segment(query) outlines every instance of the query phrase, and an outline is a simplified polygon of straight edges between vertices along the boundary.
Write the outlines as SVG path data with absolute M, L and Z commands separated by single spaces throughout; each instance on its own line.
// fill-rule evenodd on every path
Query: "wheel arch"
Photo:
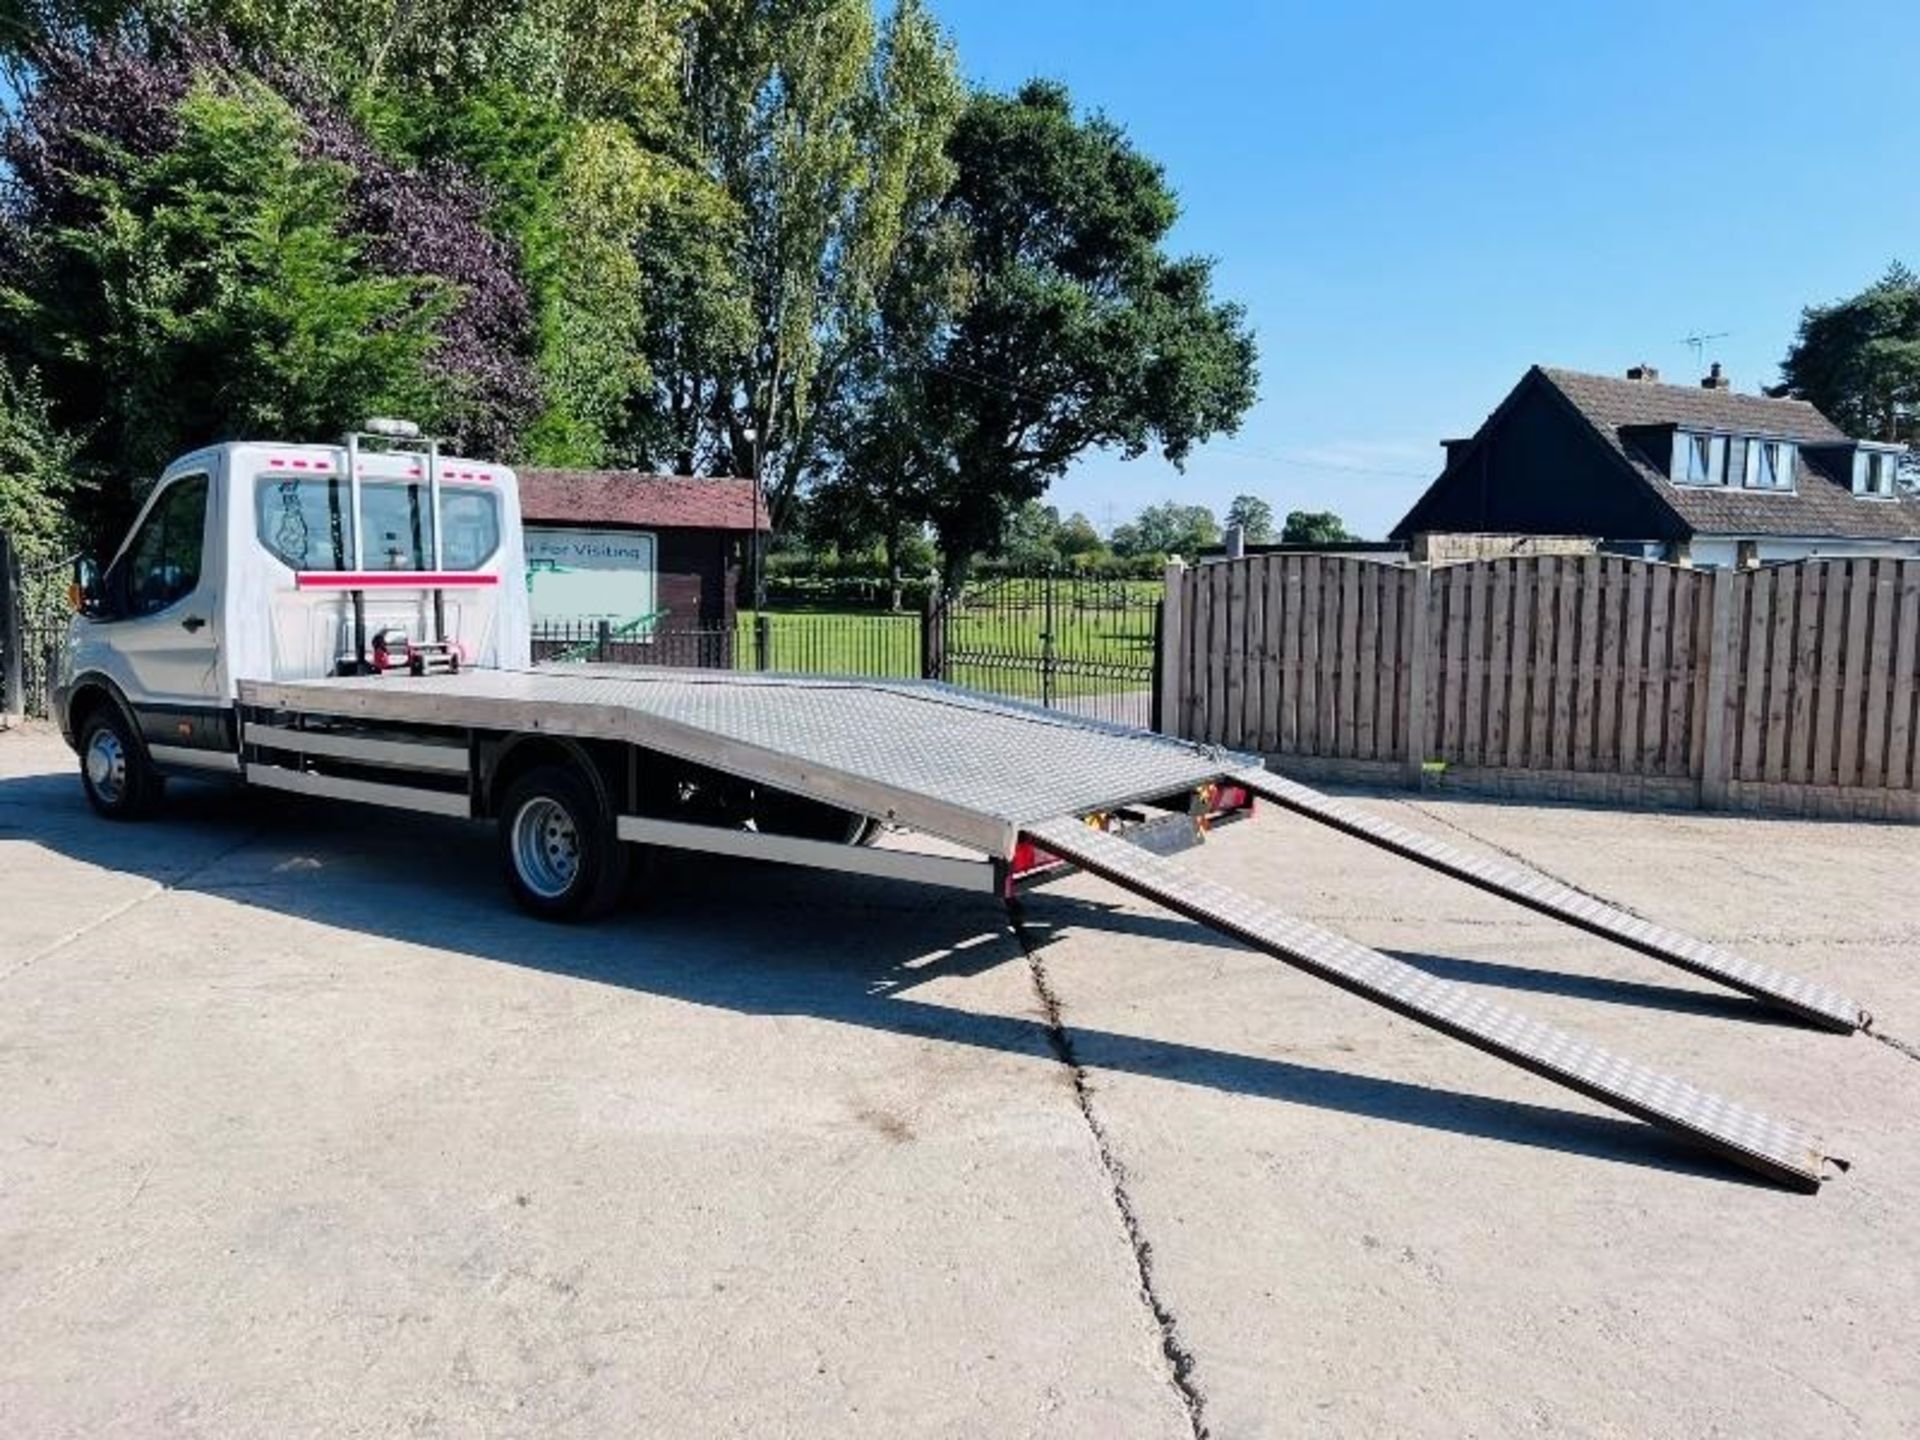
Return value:
M 83 727 L 103 705 L 116 710 L 144 760 L 151 761 L 144 734 L 132 707 L 119 687 L 109 676 L 99 672 L 87 672 L 76 678 L 69 687 L 64 707 L 63 728 L 73 749 L 79 751 Z
M 626 785 L 626 747 L 618 742 L 582 740 L 566 736 L 520 733 L 481 747 L 480 780 L 480 814 L 496 818 L 501 798 L 517 779 L 534 769 L 550 764 L 577 770 L 589 781 L 608 815 L 620 814 Z

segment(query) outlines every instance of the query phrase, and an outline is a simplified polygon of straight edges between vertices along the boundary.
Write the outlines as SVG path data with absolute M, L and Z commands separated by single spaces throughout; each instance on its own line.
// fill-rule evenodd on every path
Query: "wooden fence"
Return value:
M 1271 555 L 1169 570 L 1162 662 L 1166 728 L 1184 736 L 1378 777 L 1396 771 L 1413 781 L 1442 761 L 1453 776 L 1523 793 L 1586 794 L 1862 815 L 1920 817 L 1920 718 L 1916 718 L 1916 661 L 1920 659 L 1920 560 L 1836 558 L 1752 571 L 1703 571 L 1607 556 L 1534 557 L 1425 567 L 1317 555 Z

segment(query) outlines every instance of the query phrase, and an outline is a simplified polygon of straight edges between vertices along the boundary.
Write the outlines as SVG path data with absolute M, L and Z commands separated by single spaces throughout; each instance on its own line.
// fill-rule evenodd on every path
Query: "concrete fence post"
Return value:
M 1731 771 L 1728 737 L 1733 717 L 1733 671 L 1737 658 L 1732 625 L 1736 602 L 1734 586 L 1741 578 L 1728 568 L 1715 569 L 1711 579 L 1711 610 L 1706 693 L 1701 721 L 1705 728 L 1701 772 L 1698 778 L 1698 803 L 1705 809 L 1725 808 Z
M 1164 596 L 1159 625 L 1157 666 L 1160 679 L 1157 724 L 1164 733 L 1184 738 L 1187 731 L 1186 657 L 1182 647 L 1188 568 L 1183 562 L 1175 560 L 1168 563 L 1164 573 Z
M 1431 564 L 1422 561 L 1411 566 L 1412 582 L 1408 699 L 1406 708 L 1405 761 L 1404 773 L 1410 788 L 1419 788 L 1430 743 L 1430 718 L 1428 712 L 1428 679 L 1432 669 L 1431 582 Z

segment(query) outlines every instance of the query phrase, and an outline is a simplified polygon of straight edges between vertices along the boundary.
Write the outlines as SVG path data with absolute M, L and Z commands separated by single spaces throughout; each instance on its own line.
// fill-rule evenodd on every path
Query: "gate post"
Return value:
M 1164 573 L 1164 594 L 1159 622 L 1153 728 L 1182 739 L 1186 734 L 1186 658 L 1182 650 L 1186 596 L 1187 566 L 1179 560 L 1169 561 Z
M 936 587 L 930 587 L 922 605 L 920 619 L 920 646 L 921 678 L 928 680 L 944 680 L 945 626 L 945 605 Z
M 1735 648 L 1732 641 L 1735 572 L 1724 567 L 1715 569 L 1711 578 L 1711 610 L 1707 682 L 1702 721 L 1705 727 L 1701 773 L 1698 778 L 1698 803 L 1705 809 L 1725 808 L 1731 769 L 1727 745 Z
M 755 667 L 759 671 L 765 671 L 769 668 L 770 650 L 770 627 L 768 618 L 763 612 L 756 610 L 754 621 Z
M 26 641 L 23 624 L 17 556 L 8 533 L 0 530 L 0 655 L 4 661 L 4 672 L 0 674 L 0 686 L 4 686 L 4 705 L 0 707 L 0 717 L 12 722 L 23 717 L 26 709 L 24 692 L 25 674 L 24 654 Z
M 1431 667 L 1431 564 L 1417 561 L 1412 567 L 1412 600 L 1409 685 L 1406 718 L 1406 744 L 1405 777 L 1409 787 L 1419 789 L 1430 740 L 1430 719 L 1427 708 L 1428 678 Z

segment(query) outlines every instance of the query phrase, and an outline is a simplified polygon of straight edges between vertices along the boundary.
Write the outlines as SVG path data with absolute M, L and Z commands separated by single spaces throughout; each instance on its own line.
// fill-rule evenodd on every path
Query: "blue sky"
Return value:
M 1037 73 L 1066 81 L 1080 104 L 1104 110 L 1165 167 L 1184 204 L 1175 247 L 1217 257 L 1219 291 L 1246 304 L 1262 348 L 1261 400 L 1236 437 L 1211 444 L 1180 474 L 1156 459 L 1087 458 L 1049 496 L 1104 527 L 1161 498 L 1224 506 L 1243 490 L 1288 508 L 1337 509 L 1363 534 L 1384 533 L 1436 472 L 1441 437 L 1471 433 L 1530 362 L 1610 372 L 1645 359 L 1673 380 L 1698 378 L 1686 335 L 1729 332 L 1705 348 L 1745 391 L 1773 382 L 1803 305 L 1857 291 L 1899 257 L 1920 268 L 1920 107 L 1912 99 L 1920 36 L 1911 2 L 1808 5 L 1765 0 L 1668 5 L 1136 3 L 1132 0 L 931 0 L 973 81 L 1005 89 Z

